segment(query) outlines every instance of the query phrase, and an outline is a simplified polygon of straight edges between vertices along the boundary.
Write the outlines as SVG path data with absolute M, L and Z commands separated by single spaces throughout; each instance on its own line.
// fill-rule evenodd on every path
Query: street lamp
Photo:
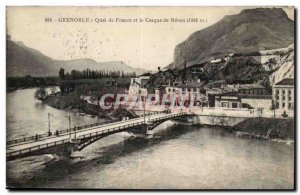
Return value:
M 68 118 L 69 122 L 69 136 L 71 140 L 71 116 L 69 114 L 68 116 L 64 116 Z
M 53 114 L 49 113 L 48 114 L 48 136 L 51 136 L 52 134 L 50 128 L 50 121 L 51 115 L 53 118 Z
M 143 109 L 144 111 L 144 123 L 146 121 L 145 118 L 145 102 L 142 95 L 142 91 L 143 90 L 139 89 L 139 94 L 142 100 Z M 143 104 L 144 102 L 144 106 Z

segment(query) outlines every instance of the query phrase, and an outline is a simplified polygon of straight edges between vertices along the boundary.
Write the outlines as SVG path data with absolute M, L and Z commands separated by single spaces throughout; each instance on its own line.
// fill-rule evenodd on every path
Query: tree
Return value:
M 59 78 L 63 80 L 64 80 L 65 76 L 64 73 L 64 69 L 62 68 L 60 68 L 59 73 Z
M 42 100 L 47 96 L 47 93 L 45 88 L 43 87 L 39 88 L 38 88 L 35 93 L 34 95 L 35 99 Z

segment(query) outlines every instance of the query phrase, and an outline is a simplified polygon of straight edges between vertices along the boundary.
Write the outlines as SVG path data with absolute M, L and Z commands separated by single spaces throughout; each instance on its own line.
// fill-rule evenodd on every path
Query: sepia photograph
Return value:
M 294 6 L 105 6 L 6 6 L 6 189 L 87 190 L 295 190 L 296 186 L 296 135 L 296 106 L 295 29 L 296 15 Z

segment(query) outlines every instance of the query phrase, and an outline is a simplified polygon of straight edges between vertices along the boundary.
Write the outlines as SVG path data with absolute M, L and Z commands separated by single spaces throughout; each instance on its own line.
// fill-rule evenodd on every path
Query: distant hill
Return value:
M 55 60 L 43 54 L 39 51 L 35 49 L 30 48 L 21 42 L 15 42 L 7 39 L 7 44 L 6 48 L 7 54 L 7 59 L 6 63 L 7 69 L 7 76 L 23 76 L 27 75 L 36 76 L 58 76 L 58 72 L 60 68 L 64 68 L 68 72 L 74 69 L 77 70 L 89 69 L 94 70 L 117 71 L 117 70 L 126 72 L 127 73 L 136 72 L 136 74 L 141 74 L 145 72 L 145 70 L 137 68 L 134 68 L 120 61 L 98 62 L 92 59 L 88 59 L 64 60 Z
M 215 58 L 220 58 L 232 53 L 241 53 L 266 50 L 280 48 L 284 48 L 294 43 L 294 21 L 291 20 L 281 8 L 260 8 L 256 9 L 249 9 L 241 11 L 239 14 L 227 16 L 215 24 L 211 26 L 196 32 L 191 35 L 182 43 L 176 46 L 174 53 L 174 63 L 166 67 L 171 68 L 183 69 L 185 64 L 190 65 L 199 64 Z
M 128 65 L 121 61 L 98 62 L 92 59 L 86 58 L 85 59 L 81 59 L 71 60 L 61 61 L 55 60 L 54 62 L 54 66 L 58 67 L 62 67 L 66 70 L 65 71 L 69 72 L 74 69 L 77 70 L 83 70 L 88 68 L 92 70 L 96 70 L 115 71 L 123 71 L 127 73 L 128 72 L 136 72 L 136 74 L 141 74 L 145 72 L 146 72 L 146 70 L 137 68 L 134 68 Z

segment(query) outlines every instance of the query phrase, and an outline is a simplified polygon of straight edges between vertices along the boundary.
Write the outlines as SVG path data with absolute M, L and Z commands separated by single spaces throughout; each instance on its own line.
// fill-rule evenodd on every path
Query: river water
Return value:
M 99 140 L 81 151 L 84 157 L 81 162 L 71 164 L 54 155 L 48 155 L 29 157 L 7 162 L 7 185 L 13 187 L 73 188 L 102 188 L 114 189 L 118 188 L 133 189 L 251 189 L 280 189 L 293 188 L 294 174 L 294 146 L 275 142 L 240 138 L 221 129 L 189 126 L 175 125 L 171 122 L 167 122 L 156 128 L 154 138 L 149 140 L 138 138 L 130 138 L 127 133 L 115 134 Z M 68 128 L 68 123 L 65 117 L 69 112 L 54 109 L 33 99 L 34 89 L 26 89 L 7 93 L 7 139 L 47 132 L 48 128 L 47 113 L 49 112 L 54 115 L 52 125 L 53 129 Z M 100 119 L 81 116 L 71 112 L 73 125 L 82 125 L 95 122 Z

